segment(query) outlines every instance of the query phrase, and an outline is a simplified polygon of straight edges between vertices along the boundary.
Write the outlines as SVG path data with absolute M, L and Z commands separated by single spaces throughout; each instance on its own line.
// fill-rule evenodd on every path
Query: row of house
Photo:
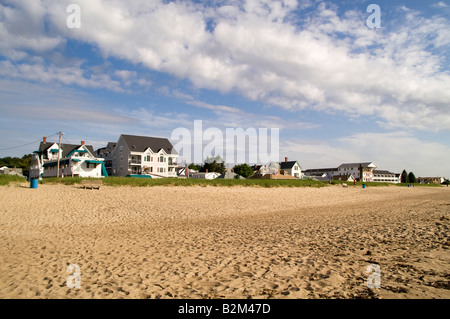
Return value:
M 37 150 L 32 157 L 29 178 L 41 178 L 58 176 L 87 177 L 130 176 L 144 176 L 154 178 L 185 177 L 200 179 L 231 178 L 241 178 L 230 170 L 221 175 L 214 172 L 200 173 L 179 165 L 177 161 L 179 156 L 169 140 L 165 138 L 139 136 L 122 134 L 116 142 L 109 142 L 106 146 L 95 151 L 91 145 L 86 145 L 84 141 L 79 144 L 61 144 L 54 142 L 50 142 L 44 137 Z M 308 169 L 303 171 L 298 161 L 291 161 L 286 157 L 283 162 L 274 162 L 264 165 L 253 165 L 254 174 L 249 178 L 272 179 L 302 179 L 306 178 L 327 181 L 336 180 L 347 181 L 378 182 L 401 183 L 401 175 L 384 170 L 377 170 L 377 166 L 373 162 L 345 163 L 335 168 Z M 443 183 L 444 178 L 419 178 L 418 183 Z
M 122 134 L 116 142 L 108 142 L 107 146 L 94 151 L 92 145 L 86 145 L 83 140 L 79 145 L 65 144 L 60 145 L 55 142 L 47 142 L 45 136 L 39 147 L 32 159 L 30 170 L 30 178 L 42 178 L 58 176 L 87 177 L 128 176 L 147 176 L 153 178 L 186 177 L 200 179 L 231 178 L 241 178 L 229 169 L 223 175 L 213 172 L 204 173 L 193 171 L 181 166 L 177 163 L 178 154 L 168 139 L 163 138 L 129 135 Z M 297 161 L 289 161 L 286 157 L 285 162 L 257 166 L 253 178 L 295 179 L 302 178 L 301 167 Z
M 360 163 L 345 163 L 335 168 L 309 169 L 304 171 L 305 176 L 309 178 L 326 181 L 336 180 L 352 182 L 356 181 L 369 182 L 378 182 L 401 183 L 401 174 L 395 173 L 385 170 L 376 170 L 377 166 L 372 162 L 362 162 Z

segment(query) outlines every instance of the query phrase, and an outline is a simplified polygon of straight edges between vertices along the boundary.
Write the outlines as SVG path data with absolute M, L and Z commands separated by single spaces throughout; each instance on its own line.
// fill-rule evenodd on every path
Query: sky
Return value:
M 419 176 L 450 176 L 450 1 L 396 0 L 392 1 L 244 0 L 183 1 L 149 0 L 120 1 L 116 0 L 0 0 L 0 156 L 22 156 L 36 150 L 43 135 L 53 142 L 58 140 L 57 132 L 64 132 L 62 142 L 76 144 L 83 140 L 97 148 L 118 140 L 120 134 L 166 137 L 172 140 L 172 133 L 178 128 L 194 131 L 194 121 L 202 121 L 203 129 L 214 128 L 225 134 L 227 128 L 279 129 L 279 159 L 297 160 L 303 169 L 329 167 L 352 162 L 374 162 L 378 168 L 398 173 L 405 169 Z M 380 10 L 379 19 L 368 6 L 376 4 Z

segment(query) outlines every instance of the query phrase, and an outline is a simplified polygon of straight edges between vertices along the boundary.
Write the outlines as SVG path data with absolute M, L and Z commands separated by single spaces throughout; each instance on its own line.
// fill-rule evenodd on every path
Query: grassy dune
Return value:
M 103 184 L 111 186 L 128 186 L 137 187 L 160 186 L 200 186 L 204 187 L 208 186 L 225 187 L 239 186 L 252 187 L 263 187 L 267 188 L 274 187 L 325 187 L 331 185 L 340 185 L 346 182 L 336 181 L 329 182 L 309 180 L 268 180 L 248 179 L 242 180 L 234 179 L 230 180 L 220 179 L 211 180 L 189 179 L 168 178 L 162 179 L 135 178 L 125 177 L 109 177 L 103 179 Z M 41 184 L 57 184 L 72 185 L 81 184 L 81 180 L 89 178 L 71 177 L 59 178 L 46 178 L 38 182 Z M 355 186 L 351 183 L 347 182 L 348 187 L 361 187 L 364 183 L 367 187 L 398 186 L 407 187 L 409 184 L 397 184 L 374 182 L 357 182 Z M 431 184 L 414 184 L 414 186 L 421 186 L 438 187 L 441 185 Z
M 0 175 L 0 186 L 7 186 L 11 184 L 9 183 L 19 183 L 26 182 L 26 180 L 24 177 L 13 175 Z

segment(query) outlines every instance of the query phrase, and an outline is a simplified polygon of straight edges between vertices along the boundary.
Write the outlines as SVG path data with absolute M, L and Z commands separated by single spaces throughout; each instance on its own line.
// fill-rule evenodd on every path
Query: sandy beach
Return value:
M 25 184 L 0 187 L 0 298 L 278 298 L 450 298 L 450 255 L 449 251 L 450 187 L 371 187 L 367 188 L 334 186 L 318 188 L 200 187 L 103 187 L 99 190 L 85 190 L 76 186 L 54 185 L 39 185 L 38 189 L 31 189 Z M 67 267 L 71 264 L 79 265 L 81 277 L 80 288 L 69 288 Z M 369 265 L 379 265 L 380 288 L 367 288 L 367 278 L 372 274 L 366 271 Z

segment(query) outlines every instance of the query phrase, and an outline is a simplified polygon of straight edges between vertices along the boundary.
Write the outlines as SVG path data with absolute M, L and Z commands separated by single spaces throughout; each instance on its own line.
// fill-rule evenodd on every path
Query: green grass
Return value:
M 160 186 L 200 186 L 204 187 L 208 186 L 223 187 L 241 186 L 250 187 L 323 187 L 329 185 L 328 182 L 305 180 L 264 180 L 250 179 L 242 180 L 234 179 L 230 180 L 220 179 L 211 180 L 191 179 L 168 178 L 162 179 L 134 178 L 127 177 L 108 177 L 103 179 L 103 184 L 111 186 L 126 186 L 137 187 Z M 90 178 L 68 177 L 63 178 L 45 178 L 39 181 L 40 184 L 57 184 L 72 185 L 81 184 L 81 181 Z
M 23 177 L 15 175 L 5 175 L 1 174 L 0 177 L 0 186 L 7 186 L 11 184 L 9 183 L 21 183 L 26 182 L 26 179 Z
M 60 178 L 53 177 L 49 178 L 45 178 L 41 180 L 39 180 L 39 184 L 59 184 L 70 185 L 81 184 L 81 182 L 83 179 L 87 179 L 88 180 L 89 178 L 74 177 L 70 177 Z
M 414 187 L 440 187 L 443 185 L 437 184 L 422 184 L 416 183 L 412 184 L 408 183 L 398 183 L 400 184 L 396 184 L 394 185 L 399 186 L 408 187 L 408 185 L 414 185 Z
M 302 180 L 263 180 L 249 179 L 243 180 L 233 179 L 229 180 L 223 179 L 208 180 L 192 179 L 180 179 L 176 178 L 156 179 L 135 178 L 113 177 L 109 177 L 104 180 L 104 185 L 117 186 L 132 186 L 136 187 L 149 186 L 201 186 L 205 187 L 208 186 L 223 187 L 242 186 L 249 187 L 253 186 L 258 187 L 323 187 L 329 184 L 325 182 Z
M 235 186 L 252 187 L 262 187 L 266 188 L 275 187 L 325 187 L 330 185 L 340 185 L 346 183 L 349 187 L 356 187 L 361 188 L 364 183 L 367 187 L 400 186 L 407 187 L 409 184 L 396 184 L 376 182 L 357 182 L 355 186 L 351 182 L 337 181 L 328 182 L 309 180 L 279 180 L 257 179 L 245 179 L 241 180 L 235 179 L 230 180 L 220 179 L 209 180 L 168 178 L 160 179 L 121 177 L 108 177 L 103 179 L 103 184 L 110 186 L 150 187 L 153 186 L 182 186 L 186 187 L 193 186 L 208 187 L 206 186 L 221 187 L 231 187 Z M 67 177 L 63 178 L 46 178 L 39 181 L 40 184 L 57 184 L 72 185 L 81 184 L 82 180 L 96 179 L 94 178 Z M 441 185 L 429 184 L 415 184 L 415 186 L 425 186 L 438 187 Z

